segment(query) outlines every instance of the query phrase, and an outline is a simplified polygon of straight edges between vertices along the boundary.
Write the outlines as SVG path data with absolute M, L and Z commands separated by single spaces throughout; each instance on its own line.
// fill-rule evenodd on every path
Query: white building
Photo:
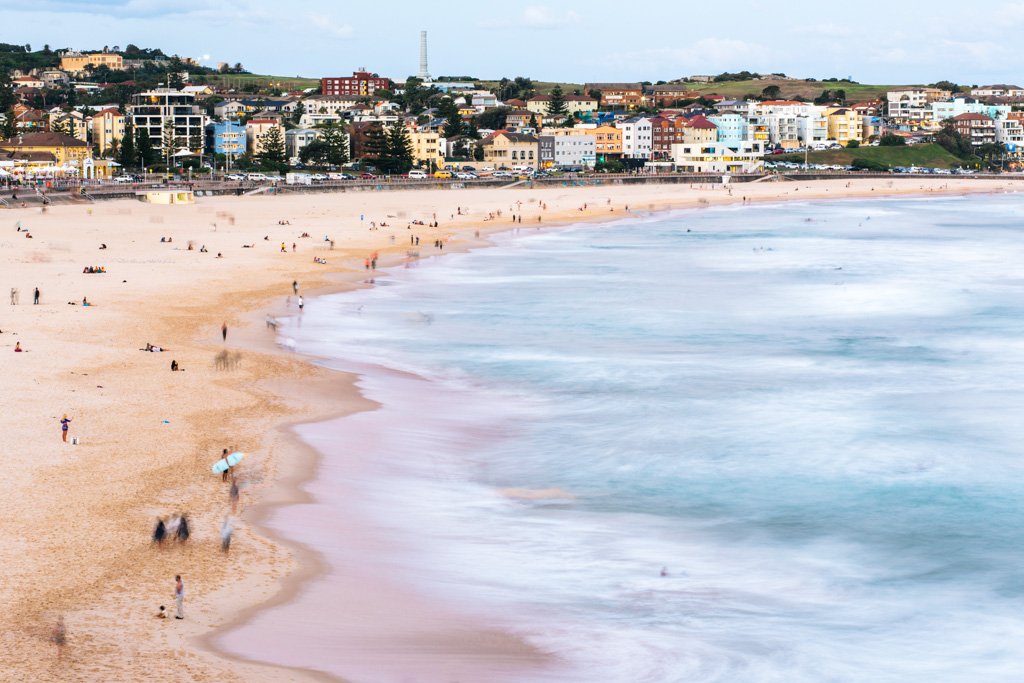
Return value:
M 651 121 L 644 117 L 634 117 L 616 122 L 616 127 L 622 131 L 623 158 L 640 159 L 650 159 L 652 155 L 653 138 Z
M 353 108 L 359 103 L 358 98 L 353 96 L 331 95 L 315 95 L 301 100 L 304 113 L 321 114 L 331 114 L 335 115 Z
M 963 114 L 981 114 L 992 118 L 1005 117 L 1011 112 L 1012 107 L 1008 105 L 992 105 L 979 102 L 971 98 L 964 98 L 960 97 L 946 102 L 934 102 L 928 105 L 932 113 L 932 119 L 936 124 Z
M 822 119 L 824 108 L 812 104 L 789 100 L 777 100 L 751 104 L 748 124 L 750 128 L 765 132 L 768 144 L 785 148 L 795 148 L 812 141 L 827 139 L 827 119 L 824 123 L 824 135 L 821 137 L 821 125 L 817 122 Z
M 934 127 L 934 121 L 931 110 L 928 105 L 949 100 L 952 92 L 933 88 L 909 88 L 887 92 L 888 111 L 887 115 L 896 125 L 911 128 L 929 128 Z
M 996 142 L 1005 145 L 1010 152 L 1019 152 L 1024 151 L 1024 127 L 1020 119 L 1009 119 L 1004 118 L 995 120 L 995 128 Z
M 154 148 L 163 151 L 164 126 L 168 124 L 173 128 L 174 135 L 186 149 L 197 153 L 204 148 L 207 117 L 201 108 L 194 103 L 195 96 L 172 89 L 161 88 L 132 95 L 132 104 L 127 107 L 127 114 L 137 132 L 144 131 L 148 134 Z
M 724 174 L 741 173 L 755 173 L 763 171 L 764 150 L 760 143 L 749 142 L 742 145 L 740 149 L 735 150 L 720 142 L 712 143 L 692 143 L 673 144 L 671 148 L 673 161 L 678 171 L 689 173 L 720 173 Z
M 322 133 L 320 130 L 305 128 L 299 128 L 285 131 L 285 142 L 286 154 L 290 162 L 293 163 L 298 162 L 300 153 L 307 145 L 321 137 Z
M 970 94 L 974 97 L 996 97 L 1017 98 L 1024 97 L 1024 89 L 1016 85 L 999 84 L 997 85 L 988 85 L 973 89 Z
M 797 117 L 798 140 L 802 146 L 814 146 L 824 144 L 828 139 L 828 119 L 820 113 L 812 111 L 808 113 Z

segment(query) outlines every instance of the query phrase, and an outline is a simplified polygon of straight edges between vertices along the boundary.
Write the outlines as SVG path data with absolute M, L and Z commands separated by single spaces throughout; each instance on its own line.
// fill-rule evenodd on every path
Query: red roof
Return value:
M 717 130 L 717 126 L 702 115 L 697 115 L 689 119 L 688 124 L 690 128 L 705 129 L 713 129 Z
M 992 121 L 992 118 L 982 114 L 976 113 L 966 113 L 954 117 L 954 121 Z

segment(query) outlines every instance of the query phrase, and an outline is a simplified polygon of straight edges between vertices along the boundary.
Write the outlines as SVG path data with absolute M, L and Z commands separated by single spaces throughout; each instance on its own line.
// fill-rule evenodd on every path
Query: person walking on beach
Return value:
M 298 297 L 298 307 L 301 313 L 304 307 L 304 302 L 303 298 L 300 294 Z
M 231 468 L 227 461 L 228 454 L 228 449 L 224 448 L 222 451 L 222 458 L 225 462 L 226 468 L 222 474 L 222 482 L 226 482 L 228 479 L 230 473 L 231 475 Z
M 67 442 L 67 438 L 69 426 L 68 426 L 71 421 L 65 413 L 60 421 L 62 434 L 62 440 L 65 444 Z
M 167 535 L 165 522 L 163 518 L 158 518 L 157 523 L 154 529 L 152 537 L 154 543 L 156 543 L 158 547 L 162 547 Z
M 58 618 L 51 635 L 51 640 L 56 647 L 58 660 L 62 658 L 64 647 L 66 645 L 67 635 L 63 614 Z
M 176 619 L 184 619 L 183 605 L 184 597 L 184 587 L 182 579 L 180 575 L 175 575 L 175 598 L 177 610 Z
M 222 523 L 220 532 L 221 536 L 221 544 L 222 550 L 225 554 L 229 552 L 232 535 L 233 527 L 230 517 L 226 514 Z
M 293 280 L 292 286 L 293 288 L 293 292 L 296 296 L 298 293 L 298 284 L 297 280 Z
M 221 330 L 222 334 L 222 340 L 226 342 L 227 331 L 228 329 L 226 323 L 227 322 L 223 322 Z
M 34 290 L 34 295 L 33 302 L 34 306 L 39 304 L 40 295 L 40 291 L 38 287 L 37 286 Z

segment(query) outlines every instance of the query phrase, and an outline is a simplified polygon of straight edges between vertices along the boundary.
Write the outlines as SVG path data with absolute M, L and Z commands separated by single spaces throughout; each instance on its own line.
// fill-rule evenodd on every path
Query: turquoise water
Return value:
M 310 301 L 301 325 L 289 328 L 301 351 L 327 356 L 338 367 L 367 364 L 413 372 L 427 381 L 365 379 L 364 390 L 394 411 L 374 453 L 391 465 L 365 487 L 367 513 L 408 541 L 408 556 L 395 562 L 424 590 L 444 595 L 528 638 L 566 663 L 557 680 L 662 681 L 1013 681 L 1024 679 L 1024 549 L 1022 539 L 1024 360 L 1024 198 L 1012 196 L 779 205 L 708 210 L 547 232 L 529 229 L 499 238 L 499 246 L 380 274 L 373 289 Z

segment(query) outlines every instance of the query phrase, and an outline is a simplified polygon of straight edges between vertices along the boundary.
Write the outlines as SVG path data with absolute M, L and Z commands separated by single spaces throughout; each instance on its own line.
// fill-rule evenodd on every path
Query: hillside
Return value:
M 874 85 L 854 83 L 842 81 L 770 80 L 748 80 L 702 84 L 696 83 L 685 85 L 692 85 L 693 90 L 706 94 L 716 94 L 731 98 L 741 98 L 747 95 L 759 95 L 764 89 L 774 85 L 780 88 L 783 99 L 799 96 L 810 101 L 822 94 L 822 90 L 845 90 L 848 102 L 868 101 L 878 98 L 887 91 L 906 86 L 892 85 Z
M 885 147 L 872 147 L 868 146 L 852 149 L 827 150 L 807 153 L 807 161 L 812 164 L 849 165 L 856 159 L 864 159 L 888 165 L 892 167 L 907 167 L 914 166 L 940 168 L 952 168 L 962 163 L 962 160 L 950 153 L 938 144 L 918 144 L 920 145 Z M 802 164 L 806 155 L 802 153 L 796 154 L 776 155 L 767 158 L 773 161 L 789 161 Z
M 282 76 L 247 74 L 196 74 L 190 81 L 195 84 L 202 84 L 214 86 L 220 86 L 241 91 L 247 86 L 255 86 L 260 89 L 294 91 L 315 88 L 319 89 L 321 82 L 319 78 L 307 78 L 295 76 L 289 77 Z

